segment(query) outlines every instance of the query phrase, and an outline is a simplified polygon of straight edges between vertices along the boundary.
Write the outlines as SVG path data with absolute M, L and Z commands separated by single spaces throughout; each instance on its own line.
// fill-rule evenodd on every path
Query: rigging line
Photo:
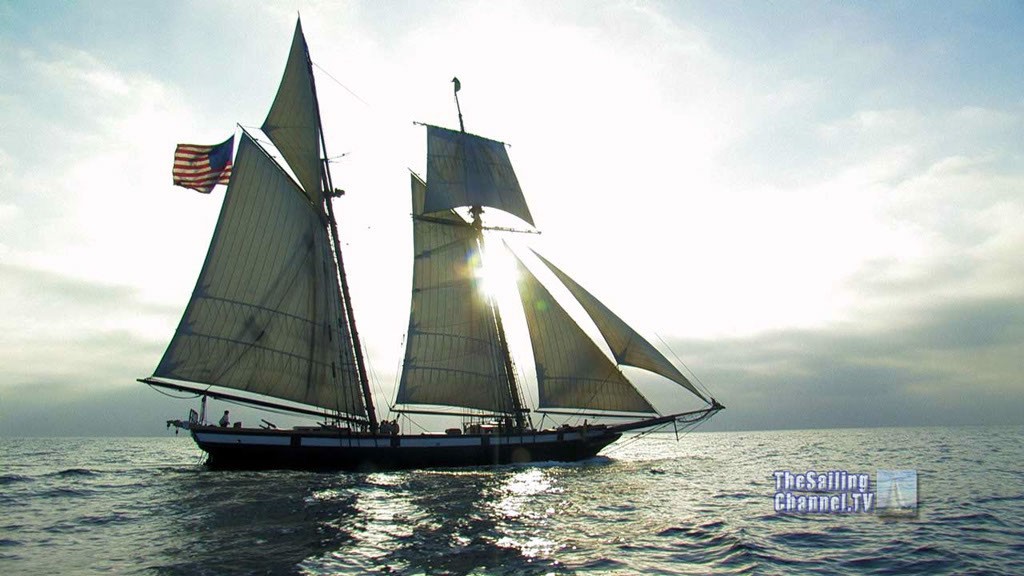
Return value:
M 178 399 L 189 399 L 196 398 L 202 396 L 198 392 L 191 395 L 178 396 L 164 391 L 157 387 L 152 384 L 146 384 L 153 390 L 161 394 L 171 398 Z
M 416 421 L 410 418 L 405 418 L 407 425 L 414 426 L 422 432 L 420 433 L 431 433 Z M 402 416 L 405 417 L 404 413 Z
M 610 369 L 606 372 L 606 376 L 601 379 L 593 379 L 606 386 L 615 384 L 612 378 L 614 373 L 618 373 L 621 378 L 629 385 L 636 394 L 646 402 L 654 411 L 654 413 L 660 416 L 661 414 L 640 391 L 633 382 L 628 379 L 622 372 L 620 366 L 614 363 L 609 360 Z M 587 402 L 591 402 L 597 398 L 600 393 L 602 396 L 606 389 L 595 389 L 587 400 Z M 581 408 L 580 411 L 584 410 L 587 408 Z
M 217 398 L 219 401 L 257 411 L 276 414 L 284 416 L 296 416 L 296 413 L 282 408 L 273 408 L 254 405 L 243 401 L 221 398 Z M 331 415 L 326 413 L 322 414 L 325 418 Z M 301 417 L 307 417 L 306 415 Z M 310 414 L 308 417 L 312 417 Z
M 641 432 L 627 439 L 612 445 L 604 454 L 608 454 L 617 452 L 638 442 L 646 436 L 656 432 L 668 426 L 669 422 L 666 422 Z
M 645 436 L 653 430 L 649 430 L 648 431 L 641 433 L 615 443 L 602 452 L 603 455 L 615 454 L 627 448 L 640 441 Z M 654 429 L 655 430 L 660 429 L 668 424 L 663 424 Z
M 677 424 L 677 442 L 678 440 L 678 435 L 690 432 L 698 425 L 711 419 L 717 412 L 712 412 L 694 420 L 680 422 L 676 420 L 669 421 L 645 430 L 625 440 L 615 443 L 606 450 L 604 454 L 614 453 L 623 448 L 627 447 L 648 435 L 657 432 L 673 423 Z
M 404 332 L 401 338 L 400 347 L 399 345 L 400 352 L 397 356 L 397 362 L 395 374 L 395 379 L 393 385 L 393 390 L 397 392 L 399 386 L 401 382 L 401 376 L 404 359 L 404 349 L 406 342 L 406 336 Z M 385 397 L 382 392 L 390 417 L 395 408 L 395 403 L 391 401 L 396 395 L 386 396 Z
M 535 399 L 532 394 L 533 388 L 526 386 L 527 380 L 527 372 L 522 366 L 517 364 L 516 367 L 516 371 L 519 377 L 519 381 L 521 384 L 520 388 L 524 395 L 524 399 L 532 406 L 536 407 L 539 403 L 538 399 Z
M 278 150 L 276 144 L 267 138 L 260 137 L 257 135 L 261 134 L 265 135 L 260 126 L 249 126 L 238 124 L 239 127 L 242 128 L 246 135 L 254 141 L 263 145 L 269 145 L 273 146 L 275 150 Z M 266 152 L 269 157 L 276 159 L 282 158 L 280 156 Z M 254 130 L 258 130 L 258 132 L 253 132 Z M 266 151 L 265 146 L 264 149 Z
M 255 136 L 252 130 L 259 130 L 259 133 L 263 133 L 261 127 L 257 126 L 250 126 L 239 124 L 238 126 L 244 129 L 251 139 L 262 145 L 268 156 L 278 161 L 287 164 L 287 162 L 282 155 L 271 153 L 266 150 L 266 146 L 270 145 L 279 152 L 280 150 L 274 142 L 265 138 Z M 323 159 L 329 163 L 335 163 L 339 160 L 348 156 L 353 153 L 350 151 Z
M 655 333 L 661 343 L 671 352 L 674 357 L 687 371 L 694 379 L 703 391 L 711 398 L 712 395 L 710 391 L 699 378 L 681 359 L 659 334 Z
M 373 107 L 367 102 L 352 90 L 343 84 L 325 69 L 315 62 L 311 62 L 311 64 L 321 71 L 329 78 L 341 87 L 367 107 L 372 109 Z
M 385 404 L 388 410 L 388 416 L 391 417 L 391 411 L 392 407 L 387 395 L 385 395 L 384 390 L 381 385 L 381 379 L 371 358 L 367 357 L 366 362 L 368 366 L 368 370 L 373 381 L 372 385 L 375 392 L 374 397 L 370 401 L 372 402 L 379 398 L 385 398 Z

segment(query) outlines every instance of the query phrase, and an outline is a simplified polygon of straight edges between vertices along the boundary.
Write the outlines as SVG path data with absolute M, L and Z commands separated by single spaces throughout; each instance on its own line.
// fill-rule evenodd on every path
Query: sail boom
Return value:
M 237 395 L 199 387 L 204 385 L 190 386 L 167 382 L 150 377 L 137 379 L 138 382 L 153 386 L 184 392 L 190 392 L 213 398 L 222 399 L 246 404 L 261 408 L 266 408 L 332 419 L 341 420 L 354 423 L 365 423 L 367 419 L 362 419 L 337 413 L 276 403 Z
M 413 219 L 416 220 L 450 226 L 464 226 L 468 227 L 472 225 L 467 222 L 462 222 L 449 218 L 444 218 L 434 217 L 427 215 L 413 215 Z M 527 230 L 508 227 L 494 226 L 481 226 L 479 230 L 488 231 L 496 231 L 514 233 L 540 235 L 542 231 L 536 230 Z
M 534 413 L 545 415 L 578 416 L 587 417 L 610 418 L 619 418 L 623 419 L 632 418 L 646 418 L 656 413 L 613 413 L 591 412 L 587 412 L 560 410 L 548 410 L 535 410 Z
M 414 214 L 412 219 L 420 221 L 449 226 L 460 227 L 469 227 L 471 226 L 469 222 L 463 221 L 449 217 L 437 217 L 420 214 Z
M 432 410 L 405 408 L 392 408 L 391 411 L 396 413 L 441 416 L 468 417 L 477 418 L 484 417 L 503 417 L 510 415 L 503 412 L 493 412 L 489 411 L 477 412 L 466 412 L 462 411 L 456 412 L 452 411 Z M 529 409 L 524 409 L 523 412 L 529 412 Z

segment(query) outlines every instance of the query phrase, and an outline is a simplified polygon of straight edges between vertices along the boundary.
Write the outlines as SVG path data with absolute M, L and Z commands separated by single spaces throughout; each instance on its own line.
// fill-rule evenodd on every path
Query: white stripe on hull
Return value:
M 386 438 L 333 437 L 302 437 L 299 445 L 305 447 L 344 447 L 367 448 L 387 447 L 390 446 L 390 439 Z
M 555 433 L 517 436 L 435 436 L 413 437 L 406 436 L 390 437 L 362 437 L 354 436 L 332 437 L 316 436 L 310 437 L 297 433 L 283 432 L 279 434 L 247 434 L 195 431 L 196 439 L 201 443 L 262 446 L 291 446 L 293 437 L 299 437 L 299 445 L 303 447 L 345 448 L 382 448 L 393 447 L 395 442 L 400 447 L 463 447 L 482 446 L 487 438 L 490 446 L 499 446 L 530 445 L 583 440 L 583 434 L 575 431 L 563 433 L 561 438 Z
M 251 445 L 274 446 L 289 446 L 291 442 L 290 436 L 277 436 L 232 434 L 196 432 L 195 434 L 197 441 L 220 444 L 238 444 Z
M 437 437 L 435 438 L 401 438 L 398 444 L 402 447 L 436 447 L 475 446 L 483 445 L 481 437 L 455 437 L 447 438 Z

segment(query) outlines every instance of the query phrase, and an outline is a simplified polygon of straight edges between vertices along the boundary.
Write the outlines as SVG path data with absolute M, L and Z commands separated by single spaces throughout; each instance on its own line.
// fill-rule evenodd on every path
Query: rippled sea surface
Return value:
M 201 466 L 201 454 L 187 437 L 112 439 L 0 439 L 0 574 L 320 574 L 347 573 L 452 574 L 694 573 L 949 574 L 1024 574 L 1024 427 L 967 427 L 686 434 L 678 443 L 671 434 L 623 439 L 597 458 L 582 463 L 377 473 L 213 472 Z M 870 474 L 873 484 L 876 469 L 917 469 L 919 510 L 916 518 L 892 520 L 873 514 L 785 515 L 774 512 L 775 471 L 841 470 Z

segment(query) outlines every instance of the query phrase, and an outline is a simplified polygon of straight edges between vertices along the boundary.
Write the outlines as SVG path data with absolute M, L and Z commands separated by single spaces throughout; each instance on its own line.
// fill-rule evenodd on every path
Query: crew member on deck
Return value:
M 221 427 L 227 427 L 230 425 L 229 412 L 228 410 L 225 410 L 223 415 L 218 422 Z

